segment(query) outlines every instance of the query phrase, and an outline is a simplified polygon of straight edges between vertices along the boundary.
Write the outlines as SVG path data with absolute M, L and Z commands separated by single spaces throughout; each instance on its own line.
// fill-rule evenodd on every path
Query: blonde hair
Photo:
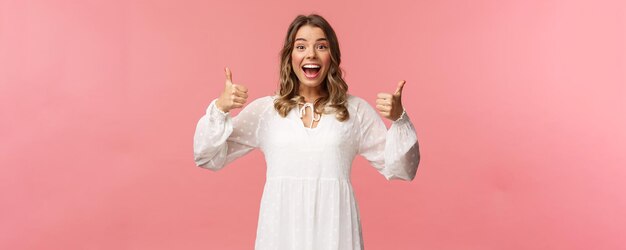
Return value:
M 331 59 L 330 66 L 325 79 L 322 84 L 323 89 L 329 95 L 318 98 L 314 104 L 317 113 L 328 113 L 334 111 L 338 120 L 343 121 L 349 119 L 349 114 L 346 107 L 348 86 L 343 78 L 343 72 L 339 66 L 341 61 L 340 56 L 340 51 L 337 37 L 334 31 L 328 22 L 322 17 L 316 14 L 312 14 L 307 16 L 301 15 L 297 16 L 290 25 L 281 51 L 280 86 L 278 93 L 278 97 L 274 102 L 274 108 L 282 117 L 286 117 L 289 111 L 300 104 L 304 103 L 304 97 L 298 94 L 299 86 L 299 81 L 292 68 L 291 60 L 291 56 L 297 31 L 303 26 L 308 25 L 322 29 L 328 41 Z M 330 111 L 323 108 L 330 107 Z

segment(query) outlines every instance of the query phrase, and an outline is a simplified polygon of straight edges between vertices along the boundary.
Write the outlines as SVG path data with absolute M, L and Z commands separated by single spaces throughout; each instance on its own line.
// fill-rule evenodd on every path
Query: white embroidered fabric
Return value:
M 304 108 L 291 110 L 285 118 L 281 117 L 273 107 L 274 96 L 268 96 L 257 99 L 245 106 L 237 116 L 233 117 L 217 108 L 213 99 L 204 116 L 198 121 L 194 137 L 194 156 L 196 165 L 216 171 L 257 147 L 263 151 L 266 161 L 266 182 L 261 200 L 255 249 L 334 250 L 363 249 L 359 211 L 350 180 L 352 161 L 357 154 L 365 157 L 375 169 L 387 179 L 412 180 L 415 176 L 420 157 L 419 147 L 415 130 L 406 112 L 387 129 L 381 118 L 374 108 L 361 98 L 349 94 L 347 106 L 350 118 L 343 122 L 338 121 L 333 114 L 321 114 L 316 128 L 306 128 L 301 119 Z

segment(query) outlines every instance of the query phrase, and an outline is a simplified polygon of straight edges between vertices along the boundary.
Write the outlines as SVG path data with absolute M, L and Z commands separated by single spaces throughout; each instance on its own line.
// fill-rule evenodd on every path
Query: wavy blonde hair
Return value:
M 330 113 L 335 112 L 336 118 L 340 121 L 344 121 L 350 118 L 346 107 L 348 86 L 343 78 L 343 73 L 340 67 L 341 57 L 337 36 L 328 22 L 323 17 L 313 14 L 307 16 L 301 15 L 297 16 L 290 25 L 281 52 L 280 83 L 280 88 L 278 92 L 278 97 L 274 102 L 274 108 L 282 117 L 286 117 L 289 111 L 300 104 L 304 104 L 304 97 L 299 95 L 299 81 L 295 73 L 292 68 L 291 57 L 297 31 L 303 26 L 308 25 L 322 29 L 329 43 L 329 47 L 331 58 L 330 66 L 325 79 L 322 84 L 323 89 L 328 95 L 318 98 L 314 103 L 316 113 Z

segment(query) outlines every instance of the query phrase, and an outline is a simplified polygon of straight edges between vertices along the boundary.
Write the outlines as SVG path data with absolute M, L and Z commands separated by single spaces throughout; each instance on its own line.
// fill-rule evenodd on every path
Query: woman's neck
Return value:
M 318 99 L 321 97 L 326 95 L 324 90 L 323 90 L 321 85 L 313 88 L 301 85 L 299 87 L 299 92 L 298 92 L 300 96 L 304 97 L 305 101 L 306 102 L 313 103 Z

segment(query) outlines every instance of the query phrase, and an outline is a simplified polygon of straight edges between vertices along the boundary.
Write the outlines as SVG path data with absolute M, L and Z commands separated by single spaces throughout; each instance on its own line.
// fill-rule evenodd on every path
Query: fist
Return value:
M 384 117 L 393 121 L 395 121 L 400 118 L 404 110 L 401 101 L 402 90 L 406 82 L 404 80 L 399 82 L 396 90 L 393 94 L 387 93 L 380 93 L 377 95 L 376 106 L 380 114 Z
M 225 82 L 224 90 L 216 102 L 216 107 L 224 112 L 228 112 L 235 108 L 242 108 L 247 101 L 248 94 L 247 93 L 248 89 L 244 86 L 232 83 L 232 74 L 229 68 L 225 68 L 226 81 Z

